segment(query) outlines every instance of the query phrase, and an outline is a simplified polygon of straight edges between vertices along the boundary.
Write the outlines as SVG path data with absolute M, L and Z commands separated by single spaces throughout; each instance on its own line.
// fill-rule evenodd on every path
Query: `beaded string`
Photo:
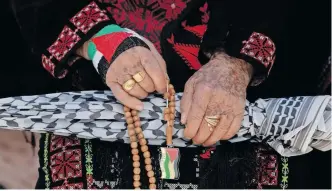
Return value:
M 155 173 L 153 172 L 151 156 L 147 145 L 147 141 L 144 137 L 144 135 L 142 131 L 140 119 L 138 115 L 138 111 L 132 110 L 124 105 L 125 116 L 127 124 L 128 134 L 130 138 L 130 142 L 133 164 L 133 185 L 135 189 L 140 189 L 141 184 L 140 179 L 141 170 L 140 167 L 140 158 L 139 154 L 138 143 L 140 145 L 140 149 L 143 154 L 145 164 L 145 168 L 147 175 L 149 178 L 149 189 L 156 189 L 156 182 Z M 167 146 L 172 146 L 172 137 L 174 124 L 175 112 L 175 94 L 174 85 L 168 84 L 167 88 L 167 92 L 163 95 L 166 100 L 166 107 L 164 111 L 164 118 L 167 122 L 166 135 L 166 142 Z

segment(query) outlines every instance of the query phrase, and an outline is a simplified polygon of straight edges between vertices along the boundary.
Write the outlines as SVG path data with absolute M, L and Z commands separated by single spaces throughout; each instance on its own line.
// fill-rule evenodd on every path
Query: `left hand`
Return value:
M 187 81 L 181 103 L 181 123 L 186 125 L 184 132 L 185 137 L 193 140 L 194 144 L 203 144 L 203 146 L 210 146 L 221 140 L 226 140 L 232 138 L 238 131 L 242 123 L 246 98 L 246 89 L 250 81 L 253 70 L 251 65 L 240 59 L 234 58 L 229 56 L 224 53 L 217 53 L 212 57 L 210 61 L 199 70 Z M 209 125 L 205 119 L 206 116 L 218 116 L 217 124 L 214 126 Z

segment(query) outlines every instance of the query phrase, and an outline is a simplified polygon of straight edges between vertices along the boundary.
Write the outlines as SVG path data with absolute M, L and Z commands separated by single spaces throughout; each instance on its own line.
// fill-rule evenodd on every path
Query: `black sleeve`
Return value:
M 273 65 L 276 54 L 276 46 L 280 38 L 284 16 L 282 7 L 279 1 L 250 0 L 246 1 L 240 0 L 207 0 L 210 13 L 210 17 L 207 30 L 203 38 L 201 48 L 201 52 L 205 54 L 213 54 L 217 51 L 225 51 L 228 55 L 242 59 L 253 65 L 255 72 L 252 85 L 257 85 L 267 77 L 269 72 Z
M 84 42 L 91 38 L 94 34 L 107 25 L 115 23 L 114 19 L 107 12 L 104 8 L 98 1 L 86 0 L 11 0 L 11 6 L 22 34 L 25 39 L 30 46 L 32 53 L 38 56 L 44 68 L 50 72 L 54 77 L 63 78 L 67 73 L 70 66 L 79 59 L 74 53 Z

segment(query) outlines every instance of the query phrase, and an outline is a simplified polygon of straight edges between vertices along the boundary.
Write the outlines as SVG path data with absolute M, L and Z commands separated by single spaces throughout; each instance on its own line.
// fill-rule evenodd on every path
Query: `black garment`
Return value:
M 282 27 L 282 16 L 278 16 L 278 21 L 276 17 L 281 10 L 280 2 L 275 2 L 272 7 L 259 0 L 253 0 L 248 3 L 223 0 L 224 1 L 209 0 L 207 1 L 191 1 L 176 20 L 167 27 L 163 28 L 163 33 L 178 33 L 177 38 L 181 40 L 183 36 L 185 42 L 194 43 L 200 45 L 202 40 L 193 36 L 188 37 L 180 31 L 182 22 L 186 20 L 189 25 L 199 25 L 202 15 L 200 8 L 206 2 L 208 5 L 208 10 L 211 14 L 211 18 L 207 24 L 207 31 L 203 38 L 200 59 L 204 64 L 204 53 L 212 53 L 218 50 L 223 50 L 232 56 L 243 59 L 254 66 L 255 70 L 254 76 L 260 81 L 264 80 L 273 64 L 275 55 L 274 45 L 280 36 L 279 33 Z M 55 1 L 51 0 L 47 1 L 33 0 L 28 1 L 16 0 L 12 0 L 12 7 L 18 23 L 24 36 L 31 47 L 32 52 L 41 58 L 41 63 L 51 62 L 55 68 L 50 71 L 53 76 L 61 78 L 64 77 L 67 71 L 76 58 L 75 54 L 75 50 L 79 47 L 87 40 L 91 38 L 95 33 L 106 25 L 116 23 L 112 16 L 106 10 L 107 4 L 113 5 L 107 1 L 103 1 L 95 2 L 100 9 L 106 13 L 107 20 L 96 23 L 87 33 L 81 30 L 74 30 L 76 25 L 70 19 L 84 7 L 93 2 L 88 0 L 82 1 Z M 243 41 L 247 41 L 254 32 L 262 33 L 268 37 L 272 38 L 273 49 L 260 54 L 269 55 L 269 60 L 266 66 L 258 60 L 240 53 L 245 44 Z M 181 68 L 181 72 L 186 75 L 177 75 L 178 68 L 179 64 L 166 60 L 169 70 L 169 75 L 178 92 L 182 91 L 184 86 L 184 82 L 190 77 L 195 70 L 192 70 L 187 66 Z M 62 56 L 54 55 L 51 51 L 51 46 L 57 38 L 59 34 L 69 33 L 68 31 L 73 32 L 80 37 L 71 39 L 74 46 L 67 49 L 68 53 L 61 52 Z M 174 51 L 163 50 L 163 54 L 164 58 L 173 57 Z M 86 64 L 87 61 L 80 59 L 76 63 Z M 148 6 L 149 0 L 145 3 L 139 3 L 139 6 Z M 147 7 L 142 10 L 147 10 L 154 11 L 154 8 Z M 168 46 L 168 43 L 161 42 L 162 47 Z M 267 14 L 262 18 L 258 18 L 259 14 Z M 64 26 L 70 28 L 63 33 Z M 247 20 L 248 15 L 254 19 Z M 151 4 L 156 2 L 155 0 L 151 0 Z M 160 40 L 165 40 L 164 35 Z M 69 46 L 71 42 L 63 46 Z M 77 67 L 82 69 L 82 65 Z
M 314 78 L 319 75 L 320 65 L 326 61 L 326 55 L 330 55 L 330 46 L 324 46 L 329 43 L 330 33 L 330 26 L 325 30 L 320 30 L 324 24 L 327 26 L 332 22 L 323 22 L 322 26 L 319 21 L 328 21 L 324 15 L 330 15 L 325 9 L 329 9 L 330 5 L 323 5 L 331 2 L 325 1 L 318 4 L 310 2 L 309 6 L 307 2 L 293 2 L 292 9 L 299 8 L 295 11 L 291 10 L 292 14 L 296 15 L 300 10 L 305 19 L 301 20 L 301 18 L 293 16 L 293 19 L 287 21 L 289 27 L 286 32 L 291 31 L 289 36 L 284 32 L 282 36 L 286 36 L 287 42 L 283 42 L 282 46 L 284 47 L 281 52 L 283 55 L 277 63 L 271 72 L 271 75 L 266 82 L 260 86 L 249 91 L 249 96 L 258 97 L 275 97 L 297 95 L 316 95 L 315 86 L 317 83 Z M 324 153 L 317 153 L 291 158 L 289 164 L 292 169 L 289 176 L 290 188 L 299 188 L 303 187 L 308 188 L 331 188 L 330 185 L 331 176 L 329 172 L 323 174 L 317 171 L 322 168 L 316 166 L 323 166 L 325 171 L 328 171 L 331 159 L 330 152 Z M 36 94 L 35 90 L 36 84 L 27 84 L 32 88 L 25 90 L 30 94 Z M 90 63 L 79 65 L 75 63 L 74 67 L 79 67 L 93 70 Z M 98 76 L 94 73 L 88 73 L 89 70 L 84 70 L 87 74 L 82 80 L 86 79 L 92 75 Z M 65 88 L 63 81 L 54 91 Z M 304 3 L 309 9 L 301 9 L 297 6 Z M 310 35 L 318 33 L 320 34 L 315 36 L 315 40 L 310 40 Z M 318 11 L 314 14 L 306 14 L 313 9 Z M 38 57 L 39 62 L 35 61 L 36 65 L 40 65 L 40 58 Z M 97 89 L 95 85 L 90 85 L 90 88 Z M 92 80 L 87 80 L 85 84 L 90 84 Z M 50 90 L 43 89 L 43 91 L 51 91 L 52 87 L 48 87 Z M 26 79 L 29 83 L 30 79 L 27 75 Z M 24 62 L 26 65 L 30 66 L 30 63 Z M 39 79 L 46 79 L 45 75 Z M 319 161 L 319 163 L 314 163 L 311 161 Z M 307 175 L 302 179 L 303 174 Z M 68 79 L 69 83 L 71 83 L 71 79 Z M 311 20 L 312 17 L 317 19 Z M 288 46 L 288 50 L 284 48 Z M 295 163 L 296 167 L 293 167 Z M 316 173 L 311 173 L 313 171 Z

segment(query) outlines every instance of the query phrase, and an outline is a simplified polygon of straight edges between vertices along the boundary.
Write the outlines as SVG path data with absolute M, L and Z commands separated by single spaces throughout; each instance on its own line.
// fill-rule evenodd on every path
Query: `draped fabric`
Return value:
M 130 142 L 126 128 L 126 124 L 123 112 L 123 106 L 116 100 L 111 91 L 84 91 L 80 92 L 69 92 L 40 95 L 11 97 L 0 99 L 0 128 L 18 130 L 23 130 L 42 133 L 49 132 L 59 135 L 68 136 L 72 135 L 82 138 L 90 139 L 95 138 L 106 141 L 117 141 L 126 143 Z M 326 151 L 331 149 L 331 96 L 326 96 L 304 97 L 298 97 L 282 98 L 260 99 L 252 103 L 246 102 L 245 113 L 241 128 L 235 136 L 228 141 L 233 142 L 238 142 L 248 140 L 255 142 L 266 142 L 279 153 L 284 156 L 292 156 L 304 154 L 316 149 Z M 166 123 L 163 119 L 163 110 L 166 105 L 166 103 L 162 96 L 155 94 L 143 100 L 144 104 L 144 110 L 139 115 L 141 119 L 143 132 L 150 145 L 165 145 L 165 134 Z M 190 142 L 183 137 L 183 132 L 184 126 L 180 124 L 180 114 L 179 109 L 182 93 L 176 94 L 176 112 L 175 125 L 173 133 L 173 144 L 177 147 L 197 147 Z M 217 145 L 222 144 L 220 141 Z

